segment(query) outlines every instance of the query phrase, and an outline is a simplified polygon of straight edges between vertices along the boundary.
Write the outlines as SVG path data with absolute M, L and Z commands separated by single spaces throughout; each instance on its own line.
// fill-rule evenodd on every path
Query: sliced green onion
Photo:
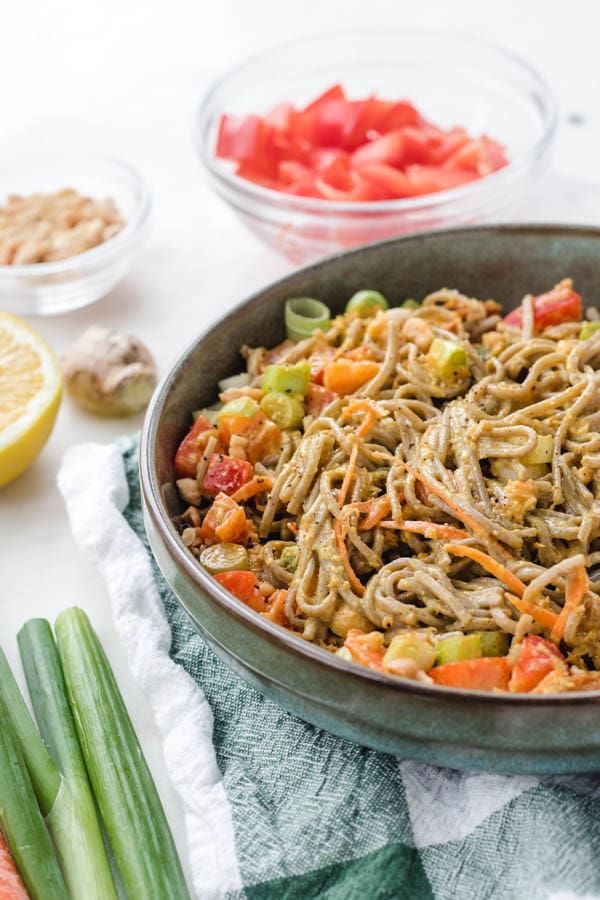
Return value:
M 18 644 L 27 683 L 36 719 L 43 739 L 57 768 L 65 779 L 47 816 L 47 823 L 56 845 L 70 892 L 75 897 L 86 886 L 86 898 L 101 900 L 116 900 L 117 896 L 97 816 L 94 802 L 71 710 L 68 703 L 63 675 L 51 627 L 45 619 L 35 619 L 28 621 L 18 634 Z
M 468 635 L 458 635 L 438 640 L 436 664 L 440 665 L 451 662 L 461 661 L 474 658 L 478 658 L 482 656 L 482 652 L 480 638 L 478 634 L 470 634 Z
M 283 430 L 297 428 L 302 422 L 305 414 L 303 404 L 297 399 L 288 395 L 276 392 L 271 392 L 266 395 L 261 402 L 261 407 L 264 413 Z
M 401 305 L 403 308 L 415 310 L 420 309 L 421 305 L 419 302 L 411 298 L 404 301 Z
M 504 632 L 498 631 L 483 631 L 476 633 L 480 640 L 481 651 L 482 657 L 499 657 L 508 655 L 510 643 L 510 636 Z
M 303 297 L 289 299 L 285 305 L 285 322 L 288 339 L 297 342 L 305 339 L 318 329 L 326 332 L 331 325 L 330 310 L 325 304 L 318 300 L 311 298 Z
M 302 360 L 294 365 L 270 365 L 265 368 L 262 383 L 262 389 L 267 392 L 277 392 L 285 394 L 305 395 L 308 389 L 311 373 L 311 367 L 308 360 Z
M 427 671 L 433 666 L 436 660 L 437 652 L 431 642 L 424 637 L 420 637 L 416 635 L 403 634 L 399 634 L 392 639 L 384 657 L 384 664 L 399 659 L 412 659 L 416 661 L 420 669 Z
M 367 317 L 373 313 L 378 309 L 387 310 L 389 306 L 387 300 L 380 292 L 373 290 L 362 290 L 357 292 L 351 297 L 346 306 L 345 313 L 357 313 L 359 317 L 363 318 Z
M 6 700 L 0 692 L 0 818 L 0 826 L 16 865 L 32 900 L 68 900 L 69 895 L 45 825 L 21 751 L 17 737 L 12 730 L 12 713 L 6 705 Z
M 440 338 L 434 338 L 427 354 L 427 362 L 436 377 L 443 380 L 468 374 L 468 358 L 465 349 L 451 340 Z
M 531 452 L 521 457 L 520 460 L 524 465 L 536 465 L 545 464 L 551 462 L 554 448 L 554 437 L 551 435 L 540 435 L 534 448 Z
M 81 609 L 71 608 L 61 613 L 56 621 L 55 632 L 69 700 L 73 712 L 80 743 L 94 793 L 127 895 L 131 897 L 186 900 L 190 897 L 172 836 L 155 786 L 109 663 L 85 613 Z
M 250 398 L 245 396 L 240 396 L 228 402 L 218 411 L 217 418 L 224 416 L 229 416 L 253 418 L 259 410 L 258 404 Z
M 579 339 L 583 340 L 587 340 L 589 338 L 600 329 L 600 321 L 586 321 L 582 323 L 581 328 L 579 334 Z
M 249 561 L 248 554 L 245 548 L 238 544 L 225 542 L 223 543 L 214 545 L 207 548 L 200 554 L 199 560 L 202 566 L 212 575 L 228 571 L 249 570 Z

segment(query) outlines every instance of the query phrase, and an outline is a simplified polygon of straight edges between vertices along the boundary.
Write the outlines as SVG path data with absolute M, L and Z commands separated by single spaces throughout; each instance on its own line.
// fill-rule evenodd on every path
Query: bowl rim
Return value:
M 31 279 L 59 273 L 63 274 L 90 265 L 109 263 L 112 257 L 118 256 L 126 247 L 142 230 L 148 220 L 152 205 L 152 193 L 149 183 L 134 166 L 119 157 L 91 150 L 52 147 L 46 150 L 27 149 L 22 152 L 13 151 L 0 155 L 0 164 L 6 165 L 17 159 L 21 162 L 27 158 L 46 159 L 50 157 L 68 161 L 68 158 L 76 158 L 91 164 L 90 168 L 97 164 L 113 166 L 126 176 L 138 197 L 134 213 L 126 222 L 122 230 L 105 242 L 94 247 L 61 260 L 24 264 L 0 264 L 0 280 Z
M 288 279 L 299 274 L 318 273 L 320 269 L 343 257 L 357 256 L 365 250 L 413 242 L 425 242 L 451 236 L 460 237 L 483 233 L 487 235 L 506 234 L 516 238 L 526 235 L 579 235 L 600 241 L 600 226 L 526 223 L 506 223 L 429 231 L 388 239 L 338 253 L 296 270 L 255 291 L 206 328 L 180 352 L 160 381 L 149 404 L 144 421 L 139 448 L 139 475 L 143 503 L 171 557 L 212 601 L 256 632 L 274 641 L 285 650 L 304 657 L 321 666 L 325 677 L 329 667 L 350 676 L 376 683 L 400 694 L 407 693 L 438 700 L 445 698 L 458 703 L 484 703 L 500 706 L 506 705 L 544 707 L 552 706 L 600 704 L 600 691 L 577 691 L 536 696 L 505 692 L 486 692 L 424 684 L 366 668 L 357 663 L 345 660 L 269 621 L 238 601 L 206 572 L 181 541 L 163 504 L 160 487 L 153 464 L 157 428 L 168 394 L 185 369 L 189 355 L 208 335 L 242 312 L 251 303 L 259 301 L 264 293 L 284 286 Z M 184 602 L 173 592 L 179 604 L 190 614 Z
M 466 199 L 480 196 L 485 189 L 501 188 L 503 184 L 516 180 L 550 149 L 558 127 L 558 101 L 547 80 L 537 69 L 519 55 L 506 47 L 473 34 L 414 26 L 387 28 L 369 26 L 359 29 L 349 27 L 336 31 L 318 32 L 280 43 L 252 55 L 227 70 L 214 80 L 198 104 L 194 118 L 192 135 L 197 154 L 211 177 L 219 184 L 229 189 L 235 194 L 268 206 L 294 210 L 299 212 L 323 214 L 406 213 L 433 209 Z M 414 36 L 438 38 L 459 44 L 476 46 L 515 64 L 537 83 L 538 99 L 545 121 L 544 132 L 530 147 L 502 168 L 475 181 L 452 188 L 415 197 L 380 201 L 336 201 L 292 195 L 263 186 L 242 178 L 226 168 L 224 161 L 218 160 L 206 137 L 210 131 L 209 107 L 214 96 L 229 79 L 243 73 L 247 67 L 276 52 L 320 40 L 369 34 L 375 35 L 384 31 L 387 37 L 391 32 L 404 39 Z

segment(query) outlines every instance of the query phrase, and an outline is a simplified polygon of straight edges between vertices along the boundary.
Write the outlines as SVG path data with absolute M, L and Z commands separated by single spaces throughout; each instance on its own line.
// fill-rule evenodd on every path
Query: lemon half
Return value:
M 10 314 L 0 312 L 0 486 L 7 484 L 28 468 L 42 449 L 52 430 L 60 403 L 62 388 L 62 375 L 57 357 L 44 339 L 20 319 Z

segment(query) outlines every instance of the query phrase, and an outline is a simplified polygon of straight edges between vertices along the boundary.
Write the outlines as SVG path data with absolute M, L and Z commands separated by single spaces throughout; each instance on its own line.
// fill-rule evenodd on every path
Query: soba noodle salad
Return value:
M 263 617 L 345 659 L 391 675 L 456 688 L 538 694 L 600 689 L 600 590 L 588 576 L 600 562 L 600 318 L 593 308 L 585 311 L 568 278 L 546 293 L 525 297 L 518 308 L 504 317 L 498 301 L 474 299 L 447 288 L 392 308 L 377 290 L 362 290 L 349 299 L 344 315 L 332 316 L 325 303 L 311 298 L 290 298 L 285 307 L 286 340 L 275 348 L 241 347 L 246 371 L 220 383 L 219 403 L 196 413 L 175 457 L 177 484 L 185 510 L 176 520 L 185 546 L 222 586 Z

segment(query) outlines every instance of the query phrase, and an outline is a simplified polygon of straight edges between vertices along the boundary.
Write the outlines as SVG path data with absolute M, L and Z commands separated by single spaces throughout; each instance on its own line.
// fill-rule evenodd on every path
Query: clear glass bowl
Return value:
M 557 115 L 555 100 L 546 83 L 527 63 L 503 49 L 477 39 L 434 31 L 377 27 L 304 39 L 269 50 L 226 73 L 205 96 L 195 117 L 195 145 L 213 188 L 255 233 L 298 265 L 352 246 L 412 232 L 490 221 L 522 196 L 546 166 L 556 129 Z M 231 165 L 215 157 L 214 148 L 221 114 L 264 113 L 285 100 L 301 106 L 338 81 L 353 99 L 375 94 L 384 99 L 410 99 L 425 117 L 444 127 L 463 126 L 474 136 L 486 134 L 505 145 L 510 163 L 498 172 L 458 188 L 414 198 L 389 201 L 347 203 L 292 196 L 253 183 L 235 175 Z
M 0 206 L 9 194 L 25 195 L 37 192 L 53 192 L 65 187 L 71 187 L 94 198 L 112 198 L 126 221 L 124 229 L 105 243 L 64 260 L 23 265 L 0 265 L 0 309 L 18 314 L 56 314 L 88 305 L 106 294 L 122 277 L 130 266 L 134 254 L 145 236 L 151 203 L 149 188 L 139 174 L 127 164 L 115 158 L 92 153 L 53 150 L 7 155 L 0 158 Z

